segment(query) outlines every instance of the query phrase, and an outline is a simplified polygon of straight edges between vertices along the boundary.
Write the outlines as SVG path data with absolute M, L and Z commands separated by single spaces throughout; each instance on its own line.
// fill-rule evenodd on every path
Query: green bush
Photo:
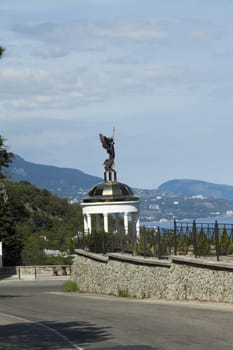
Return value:
M 222 233 L 220 239 L 220 245 L 219 243 L 220 249 L 220 254 L 226 255 L 228 254 L 232 254 L 233 249 L 232 240 L 231 242 L 231 238 L 228 234 L 225 225 L 224 225 L 222 229 Z
M 130 295 L 128 289 L 118 289 L 118 296 L 121 297 L 130 297 Z
M 64 283 L 63 288 L 63 292 L 75 292 L 79 291 L 79 288 L 76 282 L 71 280 L 68 280 Z
M 203 228 L 201 228 L 201 229 L 197 236 L 197 247 L 198 255 L 201 256 L 206 256 L 210 254 L 210 244 L 208 240 L 207 236 Z
M 137 241 L 136 247 L 135 245 L 134 250 L 135 255 L 144 255 L 148 257 L 152 257 L 154 255 L 154 251 L 155 247 L 151 247 L 153 246 L 148 242 L 144 236 L 144 232 L 143 235 L 142 233 Z
M 188 253 L 189 247 L 189 240 L 188 236 L 184 235 L 178 238 L 178 250 L 179 254 L 186 255 Z

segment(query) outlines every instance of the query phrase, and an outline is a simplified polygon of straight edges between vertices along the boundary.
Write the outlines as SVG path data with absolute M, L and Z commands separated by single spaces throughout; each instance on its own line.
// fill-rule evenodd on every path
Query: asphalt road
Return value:
M 54 350 L 63 349 L 69 349 L 87 350 L 91 349 L 126 350 L 209 350 L 233 350 L 233 305 L 221 305 L 192 303 L 170 303 L 151 300 L 139 300 L 124 298 L 108 297 L 75 293 L 61 293 L 63 281 L 0 281 L 0 349 L 8 350 L 21 349 L 50 349 Z

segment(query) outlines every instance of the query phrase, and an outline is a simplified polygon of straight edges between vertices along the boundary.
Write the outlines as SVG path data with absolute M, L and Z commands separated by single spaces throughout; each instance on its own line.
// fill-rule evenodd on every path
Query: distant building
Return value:
M 156 210 L 158 210 L 159 212 L 160 208 L 158 204 L 150 204 L 149 207 L 149 209 Z
M 194 199 L 198 199 L 203 200 L 207 198 L 202 195 L 194 195 L 190 198 Z
M 44 249 L 44 251 L 45 255 L 50 256 L 61 256 L 64 254 L 59 250 L 54 250 L 48 249 Z

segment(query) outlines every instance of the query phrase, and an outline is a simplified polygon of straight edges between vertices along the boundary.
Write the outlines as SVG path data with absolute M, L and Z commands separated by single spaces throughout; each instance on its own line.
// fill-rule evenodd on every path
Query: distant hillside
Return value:
M 93 176 L 86 174 L 79 170 L 75 169 L 65 168 L 61 168 L 57 167 L 38 164 L 26 161 L 16 154 L 12 163 L 7 170 L 8 178 L 12 181 L 16 182 L 23 181 L 27 181 L 38 187 L 42 189 L 46 189 L 52 193 L 61 197 L 70 197 L 74 198 L 75 196 L 78 198 L 80 194 L 86 191 L 95 184 L 102 181 L 102 179 L 98 177 Z
M 228 185 L 216 184 L 208 182 L 198 180 L 179 179 L 175 180 L 171 180 L 164 183 L 158 187 L 158 192 L 173 193 L 184 195 L 203 195 L 204 197 L 216 199 L 222 199 L 233 200 L 233 186 Z
M 180 179 L 168 181 L 162 184 L 155 190 L 150 190 L 134 189 L 135 193 L 140 197 L 140 213 L 142 221 L 146 221 L 178 218 L 176 219 L 219 216 L 232 215 L 233 211 L 233 186 L 221 185 L 197 180 Z M 102 178 L 89 175 L 79 170 L 38 164 L 26 161 L 16 154 L 13 162 L 7 170 L 9 180 L 14 182 L 25 181 L 30 183 L 41 189 L 45 189 L 53 194 L 63 198 L 80 201 L 91 187 L 97 183 L 102 182 Z M 203 198 L 199 197 L 202 194 Z

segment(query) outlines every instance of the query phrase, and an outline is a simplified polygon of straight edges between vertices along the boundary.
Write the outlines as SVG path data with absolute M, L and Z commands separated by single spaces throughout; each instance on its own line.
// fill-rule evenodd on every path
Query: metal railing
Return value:
M 132 235 L 121 232 L 116 233 L 94 232 L 85 236 L 81 235 L 77 241 L 77 247 L 88 250 L 92 252 L 105 254 L 110 252 L 129 253 L 135 255 L 140 255 L 146 257 L 153 257 L 165 258 L 171 255 L 190 255 L 195 257 L 210 256 L 215 256 L 218 261 L 221 255 L 229 255 L 233 254 L 233 224 L 227 224 L 215 222 L 213 223 L 199 223 L 194 220 L 191 222 L 178 221 L 174 220 L 174 224 L 172 229 L 163 229 L 159 227 L 153 228 L 141 227 L 140 236 L 136 238 Z

